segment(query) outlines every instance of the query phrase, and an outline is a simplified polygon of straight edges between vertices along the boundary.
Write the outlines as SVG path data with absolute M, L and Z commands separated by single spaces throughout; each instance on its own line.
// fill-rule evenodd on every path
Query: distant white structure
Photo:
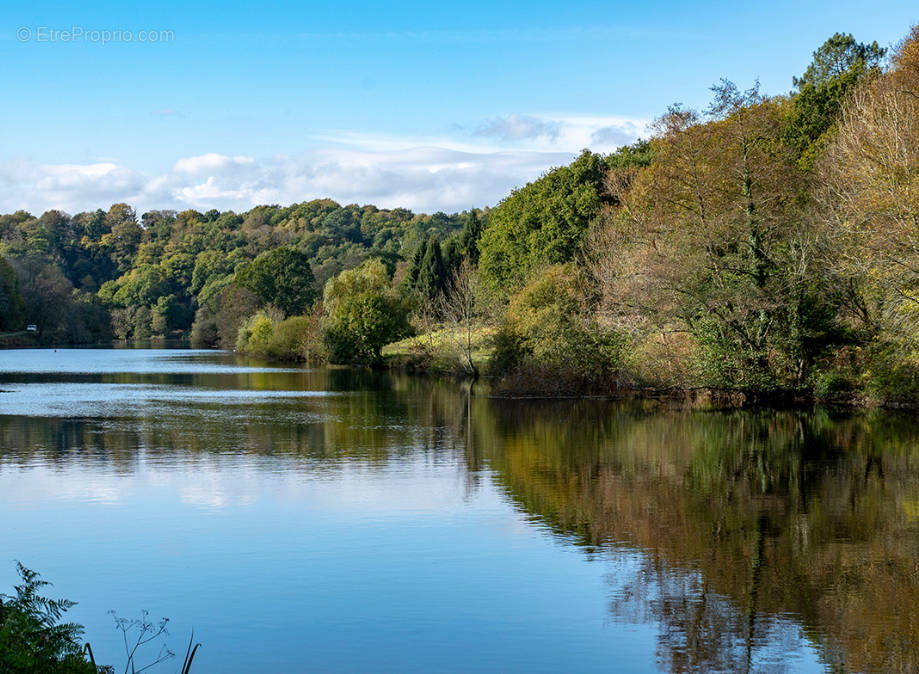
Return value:
M 29 332 L 38 332 L 38 326 L 34 324 L 29 324 L 25 329 Z

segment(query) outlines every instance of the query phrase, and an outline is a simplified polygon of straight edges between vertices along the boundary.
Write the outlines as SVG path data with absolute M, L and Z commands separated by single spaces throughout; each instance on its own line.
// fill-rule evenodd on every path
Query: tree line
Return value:
M 762 397 L 780 395 L 908 401 L 919 395 L 917 296 L 919 200 L 919 27 L 891 51 L 838 33 L 821 45 L 789 94 L 767 97 L 756 82 L 744 89 L 725 79 L 713 86 L 711 104 L 701 111 L 674 104 L 655 122 L 651 138 L 602 158 L 585 151 L 574 163 L 511 195 L 490 213 L 490 225 L 482 235 L 480 273 L 492 292 L 510 298 L 500 320 L 493 366 L 525 376 L 512 379 L 514 387 L 604 390 L 623 388 L 653 390 L 706 388 Z
M 756 82 L 744 87 L 725 80 L 713 85 L 710 105 L 701 111 L 674 104 L 655 121 L 651 136 L 605 156 L 588 151 L 513 192 L 492 209 L 429 215 L 318 200 L 288 207 L 259 206 L 246 213 L 151 211 L 138 218 L 127 205 L 71 216 L 52 210 L 37 218 L 21 212 L 0 217 L 0 330 L 36 322 L 47 340 L 144 339 L 156 335 L 190 336 L 197 345 L 230 347 L 268 357 L 379 364 L 386 345 L 409 337 L 408 358 L 414 365 L 451 361 L 474 376 L 484 366 L 508 390 L 564 393 L 709 389 L 761 396 L 786 395 L 909 401 L 919 396 L 919 252 L 919 28 L 915 28 L 892 51 L 838 32 L 821 45 L 787 94 L 767 96 Z
M 37 325 L 41 343 L 86 343 L 113 339 L 131 340 L 196 335 L 201 345 L 233 347 L 241 319 L 269 305 L 288 315 L 304 312 L 326 280 L 371 258 L 381 261 L 391 276 L 405 256 L 431 237 L 441 240 L 462 227 L 468 214 L 416 214 L 404 209 L 381 210 L 373 206 L 341 205 L 327 198 L 288 206 L 259 206 L 247 212 L 150 211 L 139 217 L 128 204 L 115 204 L 109 209 L 70 215 L 53 209 L 37 218 L 23 211 L 0 216 L 0 332 L 22 331 L 27 324 Z

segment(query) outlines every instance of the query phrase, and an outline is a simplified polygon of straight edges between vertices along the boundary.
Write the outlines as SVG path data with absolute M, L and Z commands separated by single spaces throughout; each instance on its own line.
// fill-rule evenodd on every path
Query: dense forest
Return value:
M 576 160 L 513 192 L 492 209 L 428 215 L 318 200 L 286 207 L 259 206 L 245 213 L 150 211 L 139 218 L 127 204 L 72 216 L 52 210 L 37 218 L 23 211 L 0 217 L 0 331 L 15 334 L 34 324 L 43 343 L 188 337 L 199 346 L 221 346 L 275 358 L 373 364 L 387 357 L 420 366 L 448 366 L 475 375 L 484 367 L 506 391 L 549 393 L 707 390 L 735 392 L 746 397 L 809 396 L 825 399 L 913 402 L 919 397 L 919 35 L 919 26 L 891 51 L 838 32 L 817 49 L 788 94 L 774 96 L 724 80 L 712 87 L 711 105 L 701 111 L 674 104 L 654 123 L 652 136 L 605 156 L 585 150 Z
M 84 343 L 111 339 L 142 340 L 154 337 L 188 337 L 195 328 L 203 344 L 234 346 L 240 320 L 269 305 L 288 316 L 306 311 L 326 280 L 371 258 L 380 260 L 391 276 L 407 252 L 416 250 L 430 238 L 441 241 L 462 228 L 470 214 L 416 215 L 404 209 L 381 210 L 371 206 L 342 206 L 328 199 L 287 206 L 259 206 L 245 213 L 149 211 L 139 218 L 128 204 L 114 204 L 110 209 L 71 215 L 52 210 L 37 218 L 23 211 L 0 216 L 0 284 L 0 330 L 13 333 L 31 323 L 39 328 L 42 343 Z M 225 316 L 232 324 L 214 320 Z

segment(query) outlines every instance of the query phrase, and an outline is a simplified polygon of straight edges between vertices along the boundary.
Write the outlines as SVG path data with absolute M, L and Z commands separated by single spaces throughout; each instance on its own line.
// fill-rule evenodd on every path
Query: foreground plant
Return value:
M 15 595 L 0 594 L 0 671 L 4 674 L 32 673 L 53 674 L 114 674 L 115 667 L 96 665 L 91 645 L 82 641 L 84 627 L 76 623 L 62 622 L 63 614 L 77 603 L 64 599 L 51 599 L 40 595 L 40 589 L 51 584 L 41 579 L 40 574 L 17 562 L 17 570 L 22 582 L 14 587 Z M 166 617 L 156 623 L 152 622 L 147 611 L 142 611 L 140 619 L 120 618 L 112 612 L 116 626 L 122 633 L 127 660 L 123 671 L 127 674 L 139 674 L 176 656 L 163 641 L 157 654 L 149 664 L 138 666 L 138 657 L 146 645 L 168 635 L 166 627 L 169 621 Z M 200 644 L 194 642 L 193 630 L 179 674 L 188 674 Z
M 29 569 L 17 561 L 17 569 L 22 582 L 14 587 L 15 595 L 0 594 L 0 669 L 4 672 L 41 672 L 67 674 L 95 673 L 104 670 L 96 667 L 86 656 L 82 641 L 83 627 L 77 623 L 61 622 L 64 613 L 76 604 L 66 599 L 56 600 L 41 596 L 40 590 L 51 583 L 40 579 L 40 574 Z
M 148 611 L 142 610 L 140 619 L 119 618 L 114 611 L 110 611 L 117 628 L 122 634 L 126 657 L 125 674 L 138 674 L 154 667 L 175 657 L 175 653 L 169 649 L 164 639 L 160 644 L 159 649 L 152 661 L 145 665 L 139 665 L 139 657 L 145 646 L 168 636 L 167 626 L 169 622 L 169 618 L 162 618 L 157 623 L 150 620 Z M 194 638 L 194 632 L 192 632 L 181 670 L 181 674 L 188 674 L 193 660 L 200 644 L 193 644 Z

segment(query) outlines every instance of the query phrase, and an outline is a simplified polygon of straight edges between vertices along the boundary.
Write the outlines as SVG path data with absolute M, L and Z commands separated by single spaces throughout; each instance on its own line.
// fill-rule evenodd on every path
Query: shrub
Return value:
M 367 261 L 355 269 L 345 271 L 328 281 L 324 293 L 324 307 L 326 316 L 323 328 L 323 341 L 332 363 L 374 364 L 382 360 L 381 350 L 384 345 L 408 336 L 411 332 L 408 320 L 408 312 L 404 302 L 393 288 L 383 263 L 376 259 Z
M 219 334 L 217 324 L 215 320 L 206 316 L 204 308 L 199 308 L 196 313 L 196 317 L 191 329 L 190 339 L 192 347 L 199 348 L 213 348 L 219 346 Z
M 40 672 L 50 674 L 96 674 L 97 668 L 84 657 L 84 647 L 81 641 L 83 629 L 79 624 L 61 622 L 64 613 L 73 606 L 74 602 L 62 599 L 54 600 L 40 596 L 39 591 L 50 583 L 40 579 L 40 575 L 17 562 L 17 567 L 22 583 L 15 587 L 15 595 L 0 594 L 0 671 L 13 673 L 22 672 Z
M 834 370 L 830 371 L 821 372 L 814 377 L 813 390 L 814 397 L 820 400 L 831 400 L 852 393 L 854 384 L 851 378 L 845 373 Z
M 514 386 L 535 392 L 586 392 L 606 389 L 612 385 L 621 361 L 622 341 L 617 334 L 588 323 L 585 318 L 584 301 L 579 290 L 576 271 L 569 265 L 555 265 L 539 273 L 519 292 L 511 298 L 501 328 L 495 338 L 495 351 L 489 366 L 491 374 L 512 382 Z
M 875 347 L 872 351 L 866 376 L 866 392 L 872 397 L 884 402 L 900 402 L 915 401 L 919 396 L 919 365 L 903 353 L 903 350 L 889 345 Z
M 274 331 L 274 322 L 265 313 L 260 312 L 248 320 L 240 329 L 237 337 L 236 350 L 244 353 L 263 354 L 267 353 L 268 346 Z
M 239 331 L 235 348 L 239 352 L 276 360 L 316 363 L 322 362 L 325 358 L 320 329 L 321 314 L 318 310 L 307 316 L 296 316 L 281 320 L 262 311 L 247 320 Z
M 310 315 L 290 317 L 274 325 L 274 330 L 267 349 L 267 356 L 274 359 L 298 361 L 314 364 L 325 361 L 325 350 L 322 342 L 320 325 L 321 315 L 318 311 Z

